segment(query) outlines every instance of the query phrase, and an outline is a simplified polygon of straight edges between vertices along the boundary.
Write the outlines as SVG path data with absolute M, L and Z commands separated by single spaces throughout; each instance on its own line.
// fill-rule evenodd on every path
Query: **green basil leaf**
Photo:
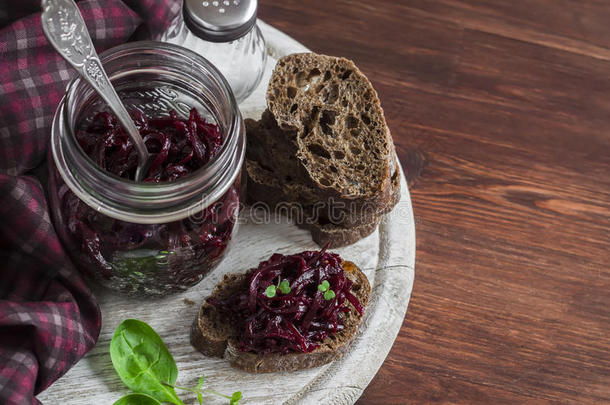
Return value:
M 114 367 L 124 384 L 137 393 L 146 394 L 160 402 L 169 402 L 179 405 L 185 405 L 175 393 L 174 388 L 167 385 L 172 385 L 176 382 L 178 372 L 174 359 L 157 333 L 147 323 L 134 319 L 127 319 L 118 326 L 111 341 L 110 348 L 111 359 Z
M 112 405 L 162 405 L 159 401 L 145 394 L 134 393 L 123 396 Z

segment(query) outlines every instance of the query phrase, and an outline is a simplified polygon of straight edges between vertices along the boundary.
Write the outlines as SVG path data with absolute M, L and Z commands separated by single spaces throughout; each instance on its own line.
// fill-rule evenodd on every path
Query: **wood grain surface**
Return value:
M 377 89 L 411 188 L 417 235 L 416 279 L 410 306 L 400 334 L 388 359 L 357 404 L 464 403 L 472 404 L 535 403 L 610 404 L 610 2 L 597 0 L 444 1 L 418 0 L 260 0 L 259 16 L 315 51 L 353 59 Z

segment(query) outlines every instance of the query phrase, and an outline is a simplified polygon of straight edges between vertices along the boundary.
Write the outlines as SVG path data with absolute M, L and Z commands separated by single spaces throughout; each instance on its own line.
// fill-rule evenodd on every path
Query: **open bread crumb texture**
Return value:
M 267 97 L 269 107 L 281 128 L 298 130 L 299 157 L 314 180 L 325 187 L 336 189 L 345 195 L 367 195 L 375 193 L 387 175 L 390 146 L 389 134 L 376 92 L 368 80 L 351 61 L 341 58 L 309 54 L 296 54 L 280 59 L 272 76 Z

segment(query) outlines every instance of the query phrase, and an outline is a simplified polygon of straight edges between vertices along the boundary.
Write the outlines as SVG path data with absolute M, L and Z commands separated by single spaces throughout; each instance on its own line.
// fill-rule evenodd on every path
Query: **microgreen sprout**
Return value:
M 230 401 L 230 405 L 237 405 L 242 397 L 242 393 L 239 391 L 235 391 L 231 396 Z
M 317 287 L 320 292 L 324 293 L 323 295 L 324 299 L 328 301 L 332 299 L 336 296 L 334 291 L 330 289 L 330 284 L 327 280 L 323 280 Z
M 265 295 L 269 298 L 272 298 L 276 296 L 278 292 L 277 293 L 278 289 L 281 293 L 286 294 L 290 293 L 291 290 L 289 281 L 285 279 L 282 282 L 279 276 L 278 279 L 277 285 L 272 284 L 267 287 L 265 291 Z
M 233 395 L 225 395 L 214 390 L 210 388 L 206 388 L 202 389 L 203 384 L 205 376 L 202 376 L 198 381 L 197 388 L 187 388 L 174 385 L 173 384 L 163 383 L 166 386 L 181 390 L 190 392 L 196 394 L 199 405 L 203 405 L 203 394 L 210 394 L 225 398 L 230 400 L 230 405 L 238 405 L 239 401 L 242 397 L 242 394 L 239 390 L 231 394 Z
M 289 281 L 285 279 L 279 284 L 279 288 L 280 290 L 283 294 L 287 294 L 290 293 L 291 290 Z
M 324 293 L 324 298 L 327 302 L 328 301 L 332 299 L 336 296 L 334 291 L 333 290 L 329 290 L 325 292 Z
M 270 298 L 275 297 L 276 293 L 276 286 L 272 284 L 267 287 L 265 291 L 265 295 Z
M 327 280 L 323 280 L 321 284 L 318 285 L 318 291 L 323 292 L 325 292 L 329 290 L 330 288 L 330 284 Z
M 204 374 L 198 381 L 197 387 L 196 388 L 197 392 L 196 394 L 198 402 L 201 405 L 203 405 L 203 394 L 201 393 L 201 389 L 203 385 L 205 377 Z

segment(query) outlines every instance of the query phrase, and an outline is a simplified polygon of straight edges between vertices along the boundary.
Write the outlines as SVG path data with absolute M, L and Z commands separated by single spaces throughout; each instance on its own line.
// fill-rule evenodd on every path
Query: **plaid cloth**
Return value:
M 101 324 L 101 315 L 95 299 L 69 260 L 58 239 L 50 220 L 44 192 L 39 180 L 31 176 L 31 170 L 37 168 L 36 172 L 44 172 L 44 163 L 53 115 L 73 71 L 48 45 L 40 24 L 40 0 L 10 0 L 10 6 L 0 4 L 0 404 L 39 404 L 35 396 L 62 375 L 96 343 Z M 179 0 L 84 0 L 78 4 L 98 52 L 133 39 L 145 38 L 164 29 L 180 8 Z

